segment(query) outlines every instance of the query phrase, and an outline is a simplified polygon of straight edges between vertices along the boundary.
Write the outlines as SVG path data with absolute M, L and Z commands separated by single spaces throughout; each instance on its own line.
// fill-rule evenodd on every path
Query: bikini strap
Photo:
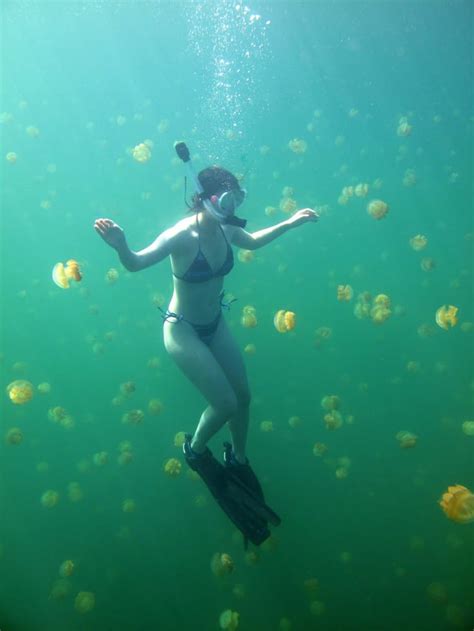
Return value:
M 225 294 L 226 294 L 225 290 L 223 289 L 220 294 L 219 297 L 221 307 L 227 310 L 230 310 L 231 304 L 237 300 L 237 299 L 238 298 L 234 297 L 228 301 L 224 301 Z
M 183 321 L 185 317 L 181 314 L 177 314 L 168 310 L 163 310 L 159 305 L 158 308 L 161 312 L 162 314 L 161 316 L 164 322 L 171 321 L 172 319 L 178 321 L 176 322 Z

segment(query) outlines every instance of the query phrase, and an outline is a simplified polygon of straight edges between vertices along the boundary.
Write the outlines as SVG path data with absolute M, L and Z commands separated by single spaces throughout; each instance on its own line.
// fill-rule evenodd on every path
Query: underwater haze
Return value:
M 465 631 L 474 627 L 473 5 L 470 0 L 224 1 L 3 0 L 1 4 L 1 164 L 0 631 L 165 631 L 172 630 L 307 631 Z M 314 208 L 321 216 L 254 252 L 235 251 L 236 264 L 224 287 L 236 300 L 224 315 L 244 356 L 253 397 L 247 455 L 282 523 L 261 547 L 244 549 L 242 538 L 214 501 L 202 481 L 191 476 L 181 453 L 182 432 L 193 432 L 206 403 L 169 358 L 163 346 L 161 309 L 167 307 L 173 287 L 169 260 L 132 275 L 92 228 L 96 217 L 110 217 L 124 228 L 130 248 L 139 251 L 185 215 L 184 167 L 174 152 L 174 141 L 186 140 L 197 168 L 218 163 L 238 175 L 249 194 L 239 213 L 247 219 L 249 233 L 286 220 L 298 208 Z M 273 325 L 278 310 L 294 312 L 296 324 L 289 332 Z M 209 444 L 218 458 L 228 433 L 225 428 Z M 257 325 L 249 327 L 243 310 L 253 306 Z

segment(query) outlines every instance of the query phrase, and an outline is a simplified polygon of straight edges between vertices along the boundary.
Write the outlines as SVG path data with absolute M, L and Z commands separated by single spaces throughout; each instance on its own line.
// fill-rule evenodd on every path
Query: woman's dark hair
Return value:
M 203 193 L 200 195 L 195 193 L 192 198 L 192 206 L 191 211 L 199 210 L 203 208 L 203 206 L 201 198 L 207 199 L 221 190 L 226 190 L 239 189 L 240 187 L 238 179 L 229 171 L 218 166 L 212 166 L 204 169 L 199 172 L 198 177 L 200 183 L 203 189 Z
M 202 170 L 199 172 L 198 177 L 200 183 L 203 188 L 203 195 L 207 198 L 222 190 L 240 189 L 238 179 L 229 171 L 217 166 L 213 166 Z

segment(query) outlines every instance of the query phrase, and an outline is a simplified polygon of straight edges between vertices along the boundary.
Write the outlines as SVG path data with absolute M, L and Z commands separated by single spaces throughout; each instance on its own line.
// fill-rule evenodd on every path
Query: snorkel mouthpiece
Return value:
M 204 190 L 194 169 L 191 161 L 189 149 L 184 141 L 176 141 L 173 145 L 178 156 L 183 162 L 186 165 L 189 177 L 194 182 L 195 188 L 204 206 L 213 217 L 222 224 L 227 224 L 245 228 L 247 221 L 239 218 L 232 214 L 228 215 L 221 213 L 217 206 L 218 200 L 217 196 L 213 195 L 209 198 L 205 195 Z

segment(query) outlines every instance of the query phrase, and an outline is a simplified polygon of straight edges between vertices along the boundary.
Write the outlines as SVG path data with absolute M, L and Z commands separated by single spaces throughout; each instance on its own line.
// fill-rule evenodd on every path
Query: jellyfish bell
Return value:
M 65 271 L 64 264 L 60 262 L 55 264 L 52 271 L 52 278 L 55 284 L 59 287 L 64 289 L 69 287 L 69 281 Z
M 428 244 L 428 240 L 426 236 L 419 234 L 418 234 L 411 238 L 410 237 L 409 243 L 411 248 L 416 251 L 420 251 L 424 249 L 427 245 Z
M 465 524 L 474 522 L 474 494 L 467 488 L 461 485 L 457 484 L 449 487 L 443 495 L 439 502 L 439 504 L 447 517 L 455 522 Z
M 293 329 L 296 325 L 296 315 L 294 312 L 283 310 L 279 310 L 275 315 L 273 320 L 276 330 L 280 333 L 285 333 Z
M 6 391 L 12 403 L 19 405 L 23 405 L 29 402 L 32 398 L 34 394 L 34 388 L 32 384 L 28 381 L 24 380 L 16 380 L 7 385 Z
M 409 449 L 415 447 L 417 443 L 418 437 L 414 434 L 406 430 L 402 430 L 396 434 L 396 439 L 399 443 L 401 449 Z
M 370 202 L 367 207 L 367 211 L 374 219 L 379 220 L 384 218 L 387 214 L 389 210 L 389 207 L 387 203 L 379 199 L 375 199 Z
M 446 330 L 450 327 L 454 327 L 457 323 L 457 316 L 458 308 L 452 305 L 444 305 L 439 307 L 435 315 L 435 319 L 438 326 Z
M 82 614 L 88 613 L 94 608 L 95 604 L 95 595 L 91 592 L 79 592 L 76 597 L 74 602 L 74 606 L 77 611 Z
M 79 263 L 75 259 L 71 259 L 66 262 L 64 269 L 66 277 L 71 280 L 78 282 L 82 279 L 82 275 L 80 269 Z
M 349 285 L 338 285 L 337 288 L 337 297 L 338 301 L 343 301 L 348 302 L 352 299 L 353 295 L 353 290 L 351 286 Z

